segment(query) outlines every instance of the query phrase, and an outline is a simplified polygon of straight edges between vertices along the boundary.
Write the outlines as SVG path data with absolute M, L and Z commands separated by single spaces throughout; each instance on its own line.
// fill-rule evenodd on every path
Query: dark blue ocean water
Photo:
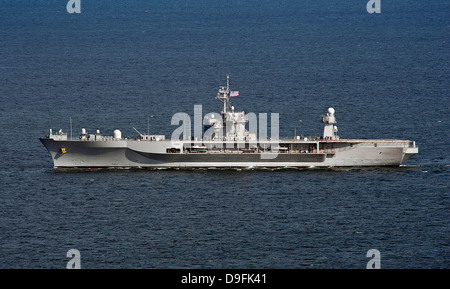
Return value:
M 68 15 L 65 1 L 7 1 L 0 2 L 0 120 L 1 127 L 0 198 L 0 268 L 66 268 L 68 249 L 80 250 L 82 268 L 366 268 L 368 249 L 380 250 L 382 268 L 450 268 L 449 230 L 450 100 L 449 70 L 450 50 L 450 4 L 447 0 L 425 1 L 382 1 L 382 14 L 367 14 L 365 0 L 333 1 L 184 1 L 81 1 L 82 13 Z M 203 113 L 220 112 L 220 103 L 214 98 L 219 85 L 225 85 L 226 74 L 230 74 L 232 89 L 240 91 L 240 96 L 232 100 L 236 108 L 249 112 L 280 113 L 280 136 L 292 136 L 295 132 L 307 136 L 321 135 L 320 115 L 330 106 L 335 107 L 341 138 L 398 138 L 416 140 L 421 152 L 399 168 L 383 168 L 336 170 L 228 170 L 96 171 L 58 172 L 53 170 L 50 156 L 37 139 L 51 128 L 68 130 L 71 116 L 75 135 L 83 127 L 110 135 L 118 127 L 125 136 L 137 136 L 132 127 L 146 132 L 149 115 L 151 132 L 170 136 L 175 127 L 170 125 L 171 116 L 178 111 L 193 114 L 193 104 L 203 104 Z

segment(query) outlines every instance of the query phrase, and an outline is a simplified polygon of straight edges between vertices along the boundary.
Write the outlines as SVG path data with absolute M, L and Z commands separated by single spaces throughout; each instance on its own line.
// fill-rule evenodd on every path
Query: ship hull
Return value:
M 123 139 L 119 140 L 95 141 L 69 140 L 57 140 L 49 138 L 40 139 L 52 157 L 54 168 L 259 168 L 300 168 L 386 166 L 398 166 L 410 157 L 418 152 L 418 148 L 410 145 L 410 141 L 396 140 L 391 141 L 381 140 L 351 140 L 320 142 L 312 142 L 308 144 L 317 145 L 319 149 L 308 153 L 292 151 L 274 153 L 269 151 L 260 153 L 239 151 L 219 152 L 215 151 L 193 152 L 188 152 L 182 149 L 175 153 L 168 153 L 167 149 L 173 146 L 172 141 L 144 141 Z M 299 145 L 303 142 L 284 142 L 289 145 Z

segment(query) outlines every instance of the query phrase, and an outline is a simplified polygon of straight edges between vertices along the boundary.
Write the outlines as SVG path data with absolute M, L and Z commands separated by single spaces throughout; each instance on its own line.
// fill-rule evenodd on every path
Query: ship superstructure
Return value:
M 385 166 L 398 166 L 413 155 L 418 153 L 418 148 L 414 141 L 394 139 L 343 139 L 339 137 L 334 109 L 330 107 L 322 119 L 324 125 L 323 136 L 313 138 L 303 138 L 297 137 L 280 139 L 277 134 L 278 118 L 272 123 L 270 138 L 261 127 L 257 128 L 254 114 L 248 114 L 244 111 L 238 111 L 231 105 L 230 97 L 237 93 L 230 90 L 229 79 L 227 75 L 227 85 L 220 87 L 216 97 L 224 104 L 220 116 L 212 114 L 205 116 L 200 136 L 194 132 L 194 137 L 190 137 L 190 131 L 179 138 L 166 139 L 165 135 L 141 134 L 138 130 L 139 138 L 123 138 L 120 130 L 115 130 L 112 136 L 103 136 L 98 130 L 93 134 L 89 134 L 84 128 L 76 139 L 69 136 L 60 129 L 56 134 L 50 129 L 48 136 L 39 138 L 51 155 L 55 168 L 255 168 L 259 167 L 272 168 L 334 167 Z

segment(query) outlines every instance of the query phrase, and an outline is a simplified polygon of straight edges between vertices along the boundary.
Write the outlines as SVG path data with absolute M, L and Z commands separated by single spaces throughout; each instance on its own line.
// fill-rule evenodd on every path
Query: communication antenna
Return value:
M 70 116 L 70 138 L 72 141 L 72 119 Z
M 230 105 L 229 98 L 230 91 L 229 86 L 229 75 L 227 75 L 227 85 L 226 87 L 222 86 L 220 87 L 217 95 L 216 98 L 221 100 L 223 103 L 223 109 L 222 114 L 225 115 L 226 115 L 227 111 L 227 109 Z

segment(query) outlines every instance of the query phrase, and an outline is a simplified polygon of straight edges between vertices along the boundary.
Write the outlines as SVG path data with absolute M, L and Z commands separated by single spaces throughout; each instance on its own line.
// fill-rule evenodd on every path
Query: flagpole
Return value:
M 226 98 L 226 103 L 229 107 L 230 104 L 229 103 L 229 96 L 230 92 L 229 87 L 229 76 L 227 73 L 227 83 Z

